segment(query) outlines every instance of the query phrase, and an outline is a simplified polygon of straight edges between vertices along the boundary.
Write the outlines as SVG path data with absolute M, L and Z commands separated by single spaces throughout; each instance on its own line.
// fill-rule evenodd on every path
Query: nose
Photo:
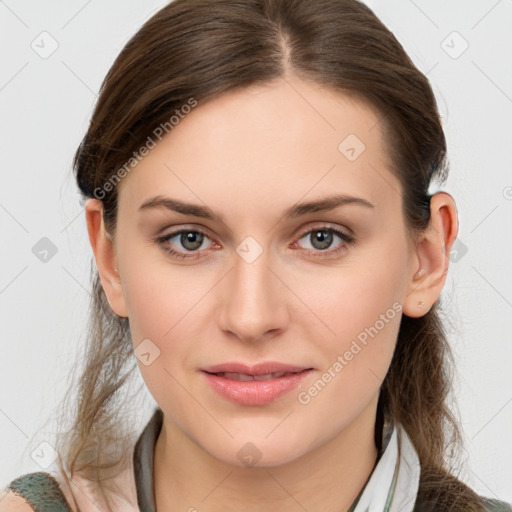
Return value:
M 219 325 L 222 330 L 243 341 L 252 342 L 262 340 L 275 335 L 285 330 L 289 321 L 286 287 L 283 283 L 284 279 L 278 277 L 279 272 L 271 268 L 265 251 L 254 261 L 249 263 L 237 254 L 234 255 L 234 267 L 225 278 L 222 288 L 219 290 L 221 295 L 221 304 L 219 318 Z

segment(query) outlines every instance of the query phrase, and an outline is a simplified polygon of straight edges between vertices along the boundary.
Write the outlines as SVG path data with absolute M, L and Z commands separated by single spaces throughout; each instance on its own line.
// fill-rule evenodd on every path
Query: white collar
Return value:
M 420 472 L 420 465 L 418 456 L 406 432 L 400 425 L 396 426 L 393 423 L 391 436 L 387 445 L 371 475 L 355 507 L 352 512 L 413 512 L 418 491 Z

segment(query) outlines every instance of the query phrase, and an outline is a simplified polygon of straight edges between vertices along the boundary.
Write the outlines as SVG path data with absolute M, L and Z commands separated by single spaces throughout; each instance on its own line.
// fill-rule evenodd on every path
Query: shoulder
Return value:
M 2 490 L 0 496 L 0 512 L 32 512 L 36 510 L 52 510 L 52 512 L 71 512 L 71 509 L 57 481 L 51 474 L 43 472 L 35 472 L 23 475 L 10 482 L 5 489 Z

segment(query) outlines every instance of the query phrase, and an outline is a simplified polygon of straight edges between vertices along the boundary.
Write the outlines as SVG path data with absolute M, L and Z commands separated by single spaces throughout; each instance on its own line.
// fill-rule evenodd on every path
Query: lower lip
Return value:
M 309 369 L 296 373 L 276 378 L 260 381 L 253 380 L 249 381 L 241 381 L 227 378 L 203 372 L 213 389 L 226 398 L 239 404 L 246 405 L 264 405 L 270 403 L 286 393 L 298 387 L 303 381 L 313 370 Z

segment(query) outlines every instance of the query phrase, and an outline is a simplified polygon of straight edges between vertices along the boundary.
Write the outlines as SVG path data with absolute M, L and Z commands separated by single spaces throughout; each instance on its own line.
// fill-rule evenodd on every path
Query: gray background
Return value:
M 88 276 L 92 254 L 87 240 L 83 211 L 70 173 L 72 156 L 85 131 L 101 80 L 126 41 L 164 1 L 28 1 L 0 0 L 0 152 L 2 175 L 0 190 L 1 241 L 0 268 L 0 486 L 24 472 L 41 470 L 30 454 L 52 433 L 52 412 L 63 392 L 76 349 L 83 341 L 90 285 Z M 465 455 L 471 467 L 460 476 L 482 494 L 512 501 L 512 336 L 510 332 L 512 305 L 511 249 L 512 245 L 512 167 L 510 118 L 512 113 L 512 0 L 368 0 L 368 4 L 401 41 L 418 67 L 427 74 L 435 90 L 448 139 L 451 173 L 446 190 L 454 195 L 459 208 L 460 232 L 443 296 L 450 319 L 447 331 L 457 357 L 459 375 L 455 387 L 467 443 Z M 39 251 L 48 247 L 47 237 L 55 247 L 45 255 Z M 141 426 L 147 418 L 142 414 L 137 423 Z

